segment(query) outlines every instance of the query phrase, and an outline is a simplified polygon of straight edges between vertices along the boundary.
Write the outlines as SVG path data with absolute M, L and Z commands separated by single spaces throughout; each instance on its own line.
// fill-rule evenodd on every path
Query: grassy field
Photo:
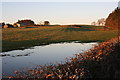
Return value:
M 102 42 L 103 41 L 108 40 L 116 36 L 117 36 L 118 32 L 114 30 L 115 31 L 98 31 L 95 29 L 100 29 L 100 27 L 96 27 L 86 26 L 80 28 L 74 27 L 60 27 L 56 26 L 52 27 L 53 26 L 50 26 L 46 27 L 41 27 L 35 28 L 37 27 L 33 28 L 34 27 L 30 28 L 31 27 L 27 28 L 12 28 L 2 29 L 2 49 L 3 47 L 2 51 L 4 51 L 2 52 L 16 49 L 21 49 L 37 45 L 43 45 L 52 43 L 65 42 L 77 41 L 84 42 L 93 42 L 98 41 Z

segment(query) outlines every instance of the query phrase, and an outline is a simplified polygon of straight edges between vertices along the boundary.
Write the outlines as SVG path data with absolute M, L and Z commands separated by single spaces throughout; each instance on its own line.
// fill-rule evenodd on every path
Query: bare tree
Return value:
M 90 24 L 95 26 L 96 24 L 96 22 L 95 21 Z
M 101 18 L 100 20 L 99 18 L 97 22 L 98 26 L 105 26 L 105 20 L 106 22 L 105 18 Z
M 105 18 L 101 18 L 101 25 L 104 26 L 105 26 L 106 19 Z
M 97 22 L 98 26 L 100 26 L 101 22 L 101 20 L 99 18 Z

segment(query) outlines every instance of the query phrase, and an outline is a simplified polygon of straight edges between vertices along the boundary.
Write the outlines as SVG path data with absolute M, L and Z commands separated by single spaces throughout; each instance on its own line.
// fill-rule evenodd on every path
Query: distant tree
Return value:
M 2 27 L 6 24 L 3 22 L 2 25 Z
M 50 22 L 48 21 L 44 21 L 44 25 L 50 25 Z
M 98 26 L 100 26 L 101 22 L 99 18 L 97 22 Z
M 3 28 L 5 24 L 3 21 L 1 24 L 0 22 L 0 28 Z
M 105 18 L 101 18 L 101 25 L 104 26 L 105 26 L 106 19 Z
M 102 19 L 98 19 L 97 23 L 99 27 L 100 26 L 105 26 L 105 18 L 100 18 Z
M 95 21 L 90 24 L 95 26 L 97 23 Z

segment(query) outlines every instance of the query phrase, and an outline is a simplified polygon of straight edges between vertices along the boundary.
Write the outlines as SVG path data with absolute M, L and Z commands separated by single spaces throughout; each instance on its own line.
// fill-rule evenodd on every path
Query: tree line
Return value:
M 95 22 L 94 20 L 91 24 L 91 25 L 100 26 L 105 26 L 106 19 L 104 18 L 100 18 L 102 19 L 99 19 Z

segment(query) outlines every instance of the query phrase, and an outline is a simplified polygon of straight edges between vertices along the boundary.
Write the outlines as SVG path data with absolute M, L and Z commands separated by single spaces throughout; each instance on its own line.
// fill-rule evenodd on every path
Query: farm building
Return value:
M 20 27 L 21 27 L 19 23 L 14 23 L 13 25 L 15 28 Z
M 14 26 L 10 24 L 6 24 L 1 28 L 14 28 Z
M 34 21 L 30 20 L 18 20 L 18 22 L 16 22 L 17 26 L 21 27 L 30 26 L 36 25 L 34 23 Z

